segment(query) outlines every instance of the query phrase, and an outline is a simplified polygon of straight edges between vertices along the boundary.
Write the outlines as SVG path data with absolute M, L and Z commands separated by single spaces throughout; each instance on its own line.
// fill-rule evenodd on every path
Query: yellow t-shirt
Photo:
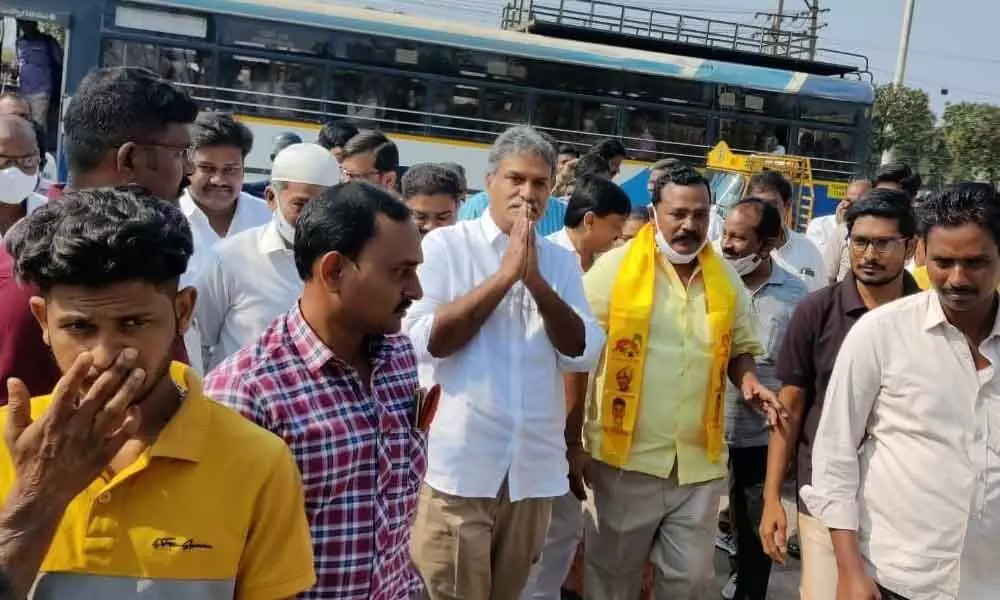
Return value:
M 707 320 L 705 288 L 700 274 L 696 274 L 689 287 L 685 287 L 674 269 L 658 261 L 653 310 L 639 406 L 629 460 L 622 468 L 664 478 L 669 478 L 676 462 L 679 483 L 683 485 L 708 481 L 724 477 L 727 469 L 726 460 L 711 462 L 706 454 L 704 418 L 712 363 L 711 337 Z M 584 276 L 584 288 L 593 313 L 606 332 L 612 290 L 626 251 L 625 246 L 604 254 Z M 729 267 L 727 271 L 737 292 L 736 311 L 732 333 L 732 356 L 748 353 L 754 355 L 763 354 L 763 348 L 756 338 L 756 322 L 752 314 L 752 305 L 744 284 L 735 271 Z M 600 456 L 601 426 L 600 393 L 589 393 L 587 403 L 584 431 L 584 443 L 594 457 Z M 603 363 L 590 390 L 604 390 Z
M 314 586 L 313 556 L 300 476 L 294 459 L 284 441 L 203 395 L 197 376 L 180 362 L 172 364 L 170 374 L 176 384 L 186 392 L 181 406 L 153 444 L 136 462 L 109 481 L 99 477 L 69 504 L 41 569 L 33 597 L 37 599 L 99 598 L 113 600 L 151 596 L 161 599 L 273 600 L 293 596 Z M 0 448 L 0 500 L 8 496 L 15 476 L 8 449 Z M 32 399 L 32 416 L 39 418 L 51 403 L 50 395 Z M 6 426 L 7 408 L 0 409 L 0 429 Z

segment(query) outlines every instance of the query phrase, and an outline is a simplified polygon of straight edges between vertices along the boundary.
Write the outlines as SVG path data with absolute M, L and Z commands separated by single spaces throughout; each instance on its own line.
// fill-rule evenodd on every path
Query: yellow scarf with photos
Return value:
M 612 290 L 608 322 L 608 340 L 603 363 L 603 385 L 600 405 L 602 430 L 599 460 L 619 468 L 628 462 L 639 408 L 653 306 L 658 253 L 654 226 L 650 223 L 643 227 L 629 246 Z M 709 243 L 699 254 L 698 259 L 706 292 L 707 316 L 712 347 L 712 364 L 703 420 L 707 455 L 713 463 L 721 458 L 724 442 L 724 398 L 732 341 L 731 331 L 734 324 L 737 292 L 723 262 Z M 668 389 L 656 393 L 669 393 Z

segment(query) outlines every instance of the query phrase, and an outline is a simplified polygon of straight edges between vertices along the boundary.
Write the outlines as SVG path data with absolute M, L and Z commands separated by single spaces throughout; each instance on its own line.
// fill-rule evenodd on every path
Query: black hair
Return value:
M 220 112 L 206 112 L 199 115 L 191 128 L 192 151 L 210 147 L 234 147 L 239 148 L 244 159 L 251 151 L 254 139 L 251 130 L 245 125 L 234 118 L 231 114 Z
M 14 259 L 17 276 L 23 281 L 36 285 L 46 294 L 58 285 L 101 287 L 129 281 L 142 281 L 156 285 L 175 284 L 186 270 L 193 251 L 192 233 L 185 217 L 178 207 L 158 199 L 146 191 L 134 188 L 98 188 L 68 192 L 59 202 L 50 202 L 38 208 L 9 233 L 5 242 Z
M 791 202 L 792 196 L 792 186 L 788 179 L 778 172 L 770 169 L 764 169 L 751 177 L 747 188 L 752 196 L 754 189 L 772 189 L 778 192 L 782 199 L 783 203 L 787 204 Z
M 624 157 L 626 154 L 626 148 L 620 140 L 611 138 L 600 141 L 591 148 L 589 152 L 599 155 L 608 161 L 619 156 Z
M 374 168 L 381 173 L 395 171 L 399 168 L 399 154 L 397 146 L 382 132 L 373 130 L 360 133 L 349 140 L 344 147 L 344 159 L 374 151 L 375 157 Z
M 1000 196 L 991 185 L 984 183 L 963 182 L 949 185 L 924 200 L 916 209 L 919 222 L 919 233 L 925 240 L 933 227 L 955 227 L 967 224 L 975 224 L 988 231 L 992 236 L 995 243 L 1000 247 Z
M 912 238 L 916 232 L 916 220 L 911 200 L 906 193 L 894 189 L 874 188 L 863 195 L 847 209 L 844 217 L 848 233 L 850 234 L 857 219 L 868 216 L 896 220 L 899 234 L 905 238 Z
M 290 146 L 303 142 L 302 138 L 294 132 L 287 131 L 277 135 L 274 139 L 272 145 L 272 149 L 270 157 L 272 162 L 281 151 Z
M 39 168 L 39 172 L 45 169 L 47 162 L 47 136 L 44 127 L 36 121 L 32 120 L 28 120 L 33 129 L 40 156 Z
M 880 166 L 876 171 L 875 178 L 875 185 L 877 186 L 882 183 L 893 183 L 898 185 L 909 195 L 911 199 L 915 198 L 922 184 L 922 177 L 907 164 L 903 162 L 891 162 Z
M 353 138 L 359 134 L 358 128 L 347 120 L 339 120 L 324 124 L 318 135 L 317 143 L 321 146 L 328 150 L 335 148 L 343 148 Z
M 681 168 L 687 166 L 684 162 L 679 159 L 673 158 L 665 158 L 657 161 L 649 167 L 649 171 L 669 171 L 677 168 Z
M 456 171 L 440 164 L 430 163 L 421 163 L 410 167 L 401 180 L 401 188 L 403 197 L 407 199 L 416 195 L 432 195 L 443 194 L 454 198 L 456 202 L 460 200 L 464 190 L 461 179 Z
M 351 259 L 355 259 L 376 233 L 377 216 L 384 215 L 393 221 L 402 222 L 411 219 L 410 210 L 396 195 L 366 182 L 350 182 L 339 184 L 328 189 L 318 198 L 306 205 L 296 222 L 294 249 L 296 268 L 301 278 L 307 281 L 311 278 L 313 265 L 317 259 L 330 252 L 338 252 Z
M 578 227 L 583 221 L 586 214 L 590 211 L 599 217 L 605 217 L 612 214 L 627 216 L 631 208 L 631 203 L 627 194 L 617 185 L 605 177 L 586 175 L 576 180 L 573 192 L 569 199 L 564 219 L 564 225 L 569 228 Z
M 662 192 L 665 187 L 670 184 L 682 186 L 693 186 L 702 185 L 706 188 L 711 199 L 711 189 L 709 181 L 698 171 L 690 167 L 681 167 L 667 172 L 664 176 L 659 179 L 654 189 L 652 197 L 652 204 L 656 207 L 662 200 Z
M 462 188 L 463 195 L 468 189 L 467 175 L 464 166 L 456 162 L 443 162 L 445 163 L 440 163 L 440 165 L 455 172 L 458 175 Z
M 188 95 L 144 69 L 130 68 L 107 68 L 94 70 L 85 77 L 67 106 L 64 122 L 66 152 L 71 170 L 86 172 L 98 167 L 107 153 L 128 142 L 150 141 L 172 124 L 190 124 L 197 118 L 198 108 Z
M 778 208 L 772 204 L 756 197 L 751 196 L 742 199 L 735 204 L 730 210 L 731 211 L 741 206 L 752 206 L 757 210 L 760 216 L 760 220 L 755 229 L 759 241 L 777 239 L 783 233 L 783 222 Z
M 577 162 L 574 169 L 574 175 L 577 179 L 589 176 L 601 176 L 611 178 L 611 168 L 608 160 L 596 153 L 590 152 L 580 157 Z
M 577 158 L 581 157 L 580 156 L 580 152 L 574 145 L 564 143 L 557 146 L 557 155 L 571 155 Z

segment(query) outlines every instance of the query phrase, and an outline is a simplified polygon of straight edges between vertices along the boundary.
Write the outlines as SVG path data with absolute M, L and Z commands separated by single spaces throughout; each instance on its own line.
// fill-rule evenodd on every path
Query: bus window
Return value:
M 208 52 L 112 39 L 104 39 L 102 46 L 101 66 L 106 67 L 135 67 L 147 69 L 165 79 L 183 84 L 208 85 L 211 81 L 211 56 Z
M 320 97 L 322 88 L 320 70 L 309 65 L 278 61 L 253 56 L 231 55 L 222 57 L 220 68 L 220 87 L 235 91 L 236 101 L 232 110 L 304 120 L 318 120 L 323 115 L 314 99 Z
M 609 136 L 617 135 L 617 130 L 619 106 L 614 104 L 599 102 L 583 101 L 581 105 L 581 121 L 579 131 L 583 133 L 579 137 L 580 142 L 588 146 L 592 146 Z
M 411 77 L 344 69 L 334 69 L 331 75 L 331 98 L 337 102 L 326 109 L 330 116 L 350 119 L 360 128 L 379 129 L 390 132 L 397 131 L 413 131 L 420 128 L 426 99 L 426 86 L 421 80 Z
M 854 148 L 854 136 L 850 133 L 807 128 L 798 128 L 798 134 L 796 154 L 812 157 L 811 165 L 814 172 L 820 171 L 821 177 L 845 178 L 851 175 L 852 171 Z
M 768 126 L 760 122 L 738 119 L 720 119 L 719 134 L 721 140 L 726 141 L 733 150 L 743 152 L 765 152 L 769 150 L 767 146 L 768 134 Z
M 475 85 L 442 83 L 434 83 L 428 94 L 429 100 L 426 104 L 425 129 L 430 136 L 463 139 L 489 140 L 493 137 L 489 134 L 482 132 L 480 109 L 482 102 L 482 90 Z
M 257 49 L 263 49 L 282 52 L 290 52 L 320 56 L 328 54 L 328 41 L 330 37 L 324 31 L 313 28 L 281 23 L 233 17 L 219 17 L 215 20 L 219 33 L 219 40 L 221 44 Z
M 492 123 L 485 123 L 483 128 L 496 132 L 500 132 L 515 124 L 524 124 L 528 122 L 526 95 L 522 92 L 515 92 L 499 89 L 486 89 L 484 96 L 484 118 Z
M 662 138 L 666 143 L 661 143 L 660 148 L 667 154 L 685 159 L 689 162 L 695 164 L 703 162 L 707 153 L 708 117 L 693 114 L 681 113 L 670 113 L 667 117 L 665 134 Z
M 818 122 L 839 125 L 855 125 L 858 117 L 858 106 L 853 104 L 807 98 L 802 98 L 800 104 L 801 116 L 802 120 Z
M 658 157 L 658 140 L 662 138 L 667 119 L 664 111 L 630 106 L 626 107 L 627 115 L 627 126 L 625 138 L 625 144 L 628 151 L 628 158 L 636 160 L 649 161 L 655 161 Z

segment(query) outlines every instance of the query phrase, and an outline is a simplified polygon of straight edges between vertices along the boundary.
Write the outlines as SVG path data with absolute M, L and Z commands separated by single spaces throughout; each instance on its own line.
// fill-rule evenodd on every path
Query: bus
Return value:
M 714 144 L 723 139 L 737 152 L 759 152 L 778 148 L 811 157 L 816 179 L 816 215 L 832 212 L 845 182 L 867 161 L 874 88 L 862 80 L 551 37 L 523 31 L 489 28 L 309 0 L 7 0 L 0 9 L 2 16 L 44 22 L 64 30 L 63 106 L 84 75 L 94 67 L 144 67 L 186 89 L 202 108 L 231 111 L 252 128 L 257 142 L 247 161 L 248 179 L 267 177 L 271 139 L 289 130 L 313 140 L 323 122 L 347 118 L 362 128 L 381 128 L 398 144 L 403 164 L 429 161 L 462 163 L 472 189 L 480 187 L 488 167 L 489 145 L 497 134 L 513 124 L 530 124 L 548 132 L 559 141 L 584 149 L 603 138 L 616 137 L 624 141 L 629 153 L 618 180 L 638 205 L 648 203 L 645 187 L 649 163 L 674 156 L 700 167 Z

